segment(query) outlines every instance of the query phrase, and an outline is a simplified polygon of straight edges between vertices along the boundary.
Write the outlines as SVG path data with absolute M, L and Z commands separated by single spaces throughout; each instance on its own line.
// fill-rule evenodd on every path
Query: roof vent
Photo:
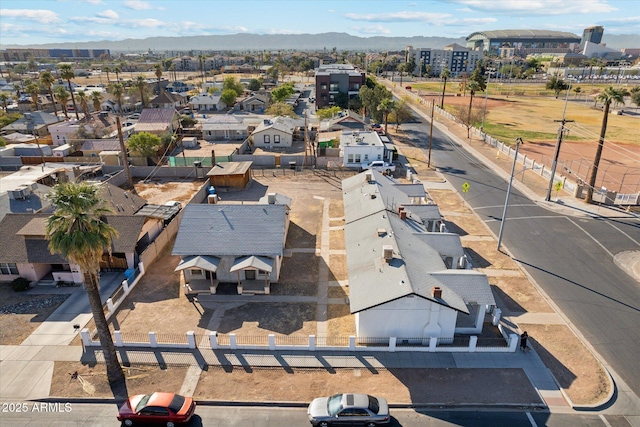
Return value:
M 366 182 L 371 182 L 373 179 L 373 175 L 371 171 L 369 171 L 365 173 L 365 178 Z
M 380 237 L 384 237 L 386 234 L 386 229 L 384 228 L 377 228 L 377 235 Z
M 393 258 L 393 246 L 389 245 L 383 245 L 383 257 L 385 261 L 390 262 Z
M 432 296 L 435 298 L 441 299 L 442 297 L 442 288 L 438 286 L 434 286 L 432 289 Z
M 276 193 L 268 193 L 268 204 L 275 204 L 276 200 Z

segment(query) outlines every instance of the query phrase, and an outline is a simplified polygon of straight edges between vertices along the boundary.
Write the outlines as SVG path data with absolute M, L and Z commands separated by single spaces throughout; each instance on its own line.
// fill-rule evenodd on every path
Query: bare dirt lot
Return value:
M 204 183 L 204 181 L 180 181 L 164 179 L 158 179 L 154 178 L 148 182 L 144 182 L 140 181 L 134 184 L 137 194 L 151 204 L 162 204 L 169 201 L 178 201 L 184 204 L 190 200 L 191 198 Z

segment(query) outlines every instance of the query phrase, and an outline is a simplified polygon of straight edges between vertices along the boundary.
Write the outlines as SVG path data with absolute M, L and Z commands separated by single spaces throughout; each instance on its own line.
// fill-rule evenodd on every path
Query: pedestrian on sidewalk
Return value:
M 520 347 L 523 352 L 527 349 L 527 344 L 528 334 L 525 330 L 521 335 L 520 338 Z

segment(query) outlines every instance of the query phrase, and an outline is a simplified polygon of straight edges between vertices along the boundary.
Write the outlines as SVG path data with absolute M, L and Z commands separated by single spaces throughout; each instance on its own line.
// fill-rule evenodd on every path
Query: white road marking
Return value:
M 528 418 L 530 422 L 533 427 L 537 427 L 537 424 L 533 418 L 530 412 L 526 412 L 527 418 Z
M 569 218 L 565 218 L 569 221 L 582 231 L 585 234 L 590 238 L 597 244 L 612 258 L 615 256 L 609 251 L 609 250 L 590 234 L 583 228 L 571 219 Z

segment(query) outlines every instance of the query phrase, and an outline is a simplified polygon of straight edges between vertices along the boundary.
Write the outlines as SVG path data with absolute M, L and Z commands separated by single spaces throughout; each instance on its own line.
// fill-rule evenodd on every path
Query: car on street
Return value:
M 134 113 L 130 115 L 129 114 L 128 119 L 137 120 L 140 118 L 140 113 Z
M 327 397 L 322 397 L 314 399 L 310 404 L 307 411 L 308 418 L 313 427 L 325 427 L 341 425 L 354 425 L 372 427 L 383 424 L 388 424 L 390 420 L 389 408 L 386 399 L 382 397 L 376 397 L 365 394 L 347 393 L 343 393 Z
M 117 417 L 125 426 L 132 426 L 136 423 L 152 423 L 158 425 L 164 425 L 168 427 L 173 427 L 180 424 L 189 422 L 195 411 L 196 404 L 191 397 L 185 397 L 174 393 L 156 392 L 144 395 L 136 395 L 129 397 L 125 403 L 120 407 Z
M 374 170 L 385 173 L 389 175 L 396 170 L 396 165 L 380 160 L 376 160 L 371 162 L 367 164 L 363 164 L 362 167 L 363 170 Z

